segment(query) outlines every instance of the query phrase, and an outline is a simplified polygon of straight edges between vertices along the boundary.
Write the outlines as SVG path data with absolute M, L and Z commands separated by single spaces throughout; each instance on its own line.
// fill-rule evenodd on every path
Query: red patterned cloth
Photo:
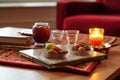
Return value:
M 14 66 L 25 67 L 29 68 L 42 69 L 42 70 L 45 69 L 43 70 L 47 69 L 43 66 L 39 64 L 33 63 L 32 61 L 28 60 L 27 59 L 20 56 L 18 50 L 4 49 L 1 48 L 0 51 L 0 64 L 10 65 Z M 65 70 L 69 71 L 73 70 L 73 72 L 76 72 L 80 74 L 89 74 L 96 66 L 96 64 L 97 66 L 99 62 L 92 62 L 88 63 L 75 66 L 66 66 L 62 68 L 65 68 L 64 72 Z M 79 37 L 78 42 L 88 42 L 89 40 L 89 39 L 88 35 L 82 34 L 80 34 Z M 111 43 L 115 42 L 116 38 L 117 37 L 105 36 L 104 41 L 106 43 Z M 65 39 L 62 40 L 65 41 Z

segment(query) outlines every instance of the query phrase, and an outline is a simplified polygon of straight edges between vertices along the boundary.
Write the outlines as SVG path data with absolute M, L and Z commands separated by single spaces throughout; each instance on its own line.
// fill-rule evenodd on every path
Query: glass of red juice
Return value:
M 45 46 L 46 42 L 49 40 L 51 31 L 50 28 L 50 27 L 47 22 L 38 22 L 34 23 L 34 24 L 32 28 L 33 36 L 34 42 L 35 40 L 35 45 L 38 46 Z

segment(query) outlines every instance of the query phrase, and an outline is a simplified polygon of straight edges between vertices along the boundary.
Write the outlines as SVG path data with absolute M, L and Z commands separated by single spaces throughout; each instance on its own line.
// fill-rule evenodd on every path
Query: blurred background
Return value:
M 56 10 L 55 12 L 56 2 L 59 0 L 0 0 L 0 27 L 10 26 L 17 27 L 31 28 L 35 22 L 49 22 L 49 24 L 51 27 L 51 29 L 55 29 L 56 23 L 56 14 L 55 16 Z

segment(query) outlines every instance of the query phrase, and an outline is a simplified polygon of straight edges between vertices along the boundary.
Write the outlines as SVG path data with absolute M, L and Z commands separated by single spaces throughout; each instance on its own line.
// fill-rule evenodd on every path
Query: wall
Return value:
M 52 29 L 55 29 L 56 22 L 55 17 L 55 6 L 32 6 L 34 7 L 30 6 L 24 7 L 25 6 L 20 7 L 22 6 L 18 6 L 16 7 L 0 7 L 0 27 L 6 26 L 10 26 L 19 27 L 31 28 L 34 23 L 37 22 L 49 22 L 50 25 Z
M 0 0 L 0 4 L 2 1 L 2 3 L 6 3 L 15 2 L 55 2 L 59 0 Z

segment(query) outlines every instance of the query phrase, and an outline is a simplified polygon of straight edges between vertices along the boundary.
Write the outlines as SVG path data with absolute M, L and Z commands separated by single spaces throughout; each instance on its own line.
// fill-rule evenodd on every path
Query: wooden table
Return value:
M 91 74 L 87 76 L 71 73 L 57 71 L 53 72 L 54 71 L 49 71 L 34 69 L 23 68 L 10 66 L 0 65 L 0 80 L 113 80 L 116 76 L 120 74 L 120 62 L 119 64 L 120 58 L 120 46 L 115 46 L 117 47 L 112 47 L 109 51 L 109 55 L 107 60 L 103 60 L 99 66 L 98 64 L 98 66 Z M 116 42 L 116 43 L 120 42 L 120 38 L 118 38 Z

